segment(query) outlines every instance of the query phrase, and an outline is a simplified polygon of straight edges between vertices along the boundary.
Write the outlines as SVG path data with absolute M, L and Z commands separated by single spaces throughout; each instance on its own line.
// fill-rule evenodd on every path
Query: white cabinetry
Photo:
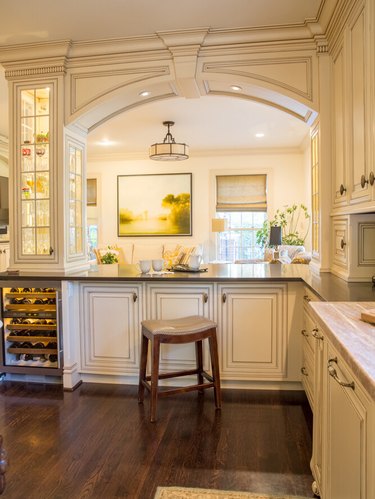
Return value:
M 332 263 L 331 272 L 348 281 L 359 282 L 371 282 L 371 276 L 375 274 L 375 214 L 358 214 L 356 215 L 345 215 L 334 217 L 332 220 L 333 231 L 332 232 Z
M 81 320 L 80 327 L 81 373 L 115 375 L 138 375 L 139 360 L 140 327 L 142 304 L 142 284 L 88 283 L 81 283 L 79 287 L 80 303 L 80 314 Z
M 324 413 L 323 417 L 324 424 L 323 467 L 324 471 L 322 495 L 323 499 L 373 499 L 375 495 L 373 472 L 374 468 L 374 449 L 375 435 L 374 404 L 366 392 L 342 358 L 328 341 L 326 347 L 323 376 L 326 390 L 323 400 Z
M 322 472 L 322 404 L 321 402 L 323 390 L 322 370 L 323 356 L 323 348 L 324 336 L 316 321 L 311 313 L 309 305 L 310 302 L 320 300 L 310 291 L 305 288 L 304 301 L 304 329 L 302 330 L 303 342 L 303 364 L 302 371 L 303 377 L 302 382 L 309 400 L 314 416 L 313 447 L 312 457 L 310 465 L 314 479 L 312 487 L 314 492 L 318 494 L 321 490 Z
M 9 243 L 0 243 L 0 272 L 2 272 L 6 271 L 9 266 L 9 257 L 10 247 Z
M 188 316 L 199 315 L 211 319 L 213 318 L 214 296 L 212 283 L 203 285 L 191 283 L 178 284 L 148 283 L 146 287 L 147 319 L 171 319 Z M 195 350 L 194 345 L 190 344 L 180 345 L 171 345 L 165 344 L 161 345 L 160 364 L 160 369 L 166 371 L 172 371 L 190 369 L 195 368 L 196 363 Z
M 373 158 L 375 146 L 373 132 L 374 100 L 373 96 L 374 38 L 370 25 L 373 14 L 373 2 L 369 0 L 359 0 L 353 4 L 338 38 L 335 42 L 332 52 L 332 84 L 333 168 L 332 182 L 333 186 L 333 208 L 342 213 L 357 213 L 361 211 L 370 211 L 374 206 L 375 195 Z
M 292 381 L 300 381 L 300 350 L 301 342 L 298 334 L 302 321 L 302 317 L 298 321 L 299 313 L 302 307 L 298 307 L 296 300 L 302 299 L 301 293 L 297 293 L 292 284 L 288 295 L 288 284 L 263 283 L 261 284 L 227 284 L 218 286 L 218 301 L 219 347 L 221 375 L 223 380 Z M 293 317 L 292 308 L 295 313 L 294 317 L 297 322 L 293 325 L 288 322 L 288 317 Z

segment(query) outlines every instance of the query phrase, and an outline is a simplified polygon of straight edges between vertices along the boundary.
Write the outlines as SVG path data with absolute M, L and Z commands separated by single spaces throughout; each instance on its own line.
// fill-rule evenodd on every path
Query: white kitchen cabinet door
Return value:
M 147 283 L 146 287 L 147 319 L 173 319 L 195 315 L 202 316 L 211 319 L 213 318 L 213 285 L 182 284 L 174 283 L 171 285 L 159 283 Z M 174 371 L 179 370 L 192 369 L 196 367 L 196 363 L 195 348 L 194 344 L 171 345 L 161 344 L 160 363 L 160 371 Z M 205 361 L 207 364 L 207 355 L 205 355 Z
M 323 436 L 323 488 L 322 495 L 324 499 L 370 499 L 374 498 L 373 481 L 373 470 L 371 470 L 371 454 L 373 457 L 374 441 L 373 415 L 371 415 L 371 402 L 368 396 L 344 362 L 333 348 L 328 343 L 323 376 L 326 389 L 326 393 L 323 404 L 324 409 L 323 418 L 325 429 Z
M 219 347 L 221 370 L 221 377 L 225 379 L 246 380 L 276 380 L 287 379 L 287 347 L 288 335 L 287 312 L 288 303 L 287 284 L 266 284 L 240 286 L 236 285 L 219 286 L 218 298 L 221 302 L 218 317 L 220 335 L 219 336 Z
M 139 363 L 140 325 L 141 318 L 142 292 L 141 284 L 120 284 L 80 283 L 80 315 L 81 373 L 116 375 L 131 374 L 138 374 Z

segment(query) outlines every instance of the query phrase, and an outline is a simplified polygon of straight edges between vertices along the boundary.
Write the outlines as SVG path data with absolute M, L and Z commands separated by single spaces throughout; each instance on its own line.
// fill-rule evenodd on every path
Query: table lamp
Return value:
M 281 227 L 279 226 L 271 226 L 270 229 L 270 233 L 269 246 L 273 246 L 275 247 L 273 259 L 275 260 L 279 258 L 279 245 L 281 245 L 282 241 Z
M 227 219 L 221 218 L 213 218 L 212 221 L 212 232 L 217 233 L 223 232 L 227 230 Z M 217 246 L 218 246 L 217 241 L 217 234 L 216 236 L 215 247 L 216 259 L 217 261 L 217 255 L 218 251 Z

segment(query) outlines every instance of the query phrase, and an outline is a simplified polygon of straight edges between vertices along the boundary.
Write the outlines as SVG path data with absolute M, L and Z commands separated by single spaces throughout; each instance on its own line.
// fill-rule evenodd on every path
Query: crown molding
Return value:
M 72 40 L 59 40 L 61 41 L 25 43 L 14 45 L 0 46 L 0 61 L 6 69 L 11 64 L 15 65 L 18 64 L 22 67 L 26 66 L 32 61 L 43 59 L 62 59 L 67 57 L 72 46 Z

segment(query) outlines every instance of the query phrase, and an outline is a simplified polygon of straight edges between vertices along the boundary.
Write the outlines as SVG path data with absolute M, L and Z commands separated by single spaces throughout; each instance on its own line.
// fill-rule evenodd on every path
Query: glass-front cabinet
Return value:
M 78 145 L 68 140 L 69 181 L 69 219 L 68 252 L 69 258 L 83 253 L 83 243 L 84 239 L 83 226 L 83 191 L 82 187 L 83 165 L 83 149 Z
M 50 141 L 51 129 L 51 100 L 52 88 L 48 86 L 20 89 L 20 137 L 19 154 L 21 199 L 20 212 L 20 256 L 52 256 L 54 249 L 51 234 L 51 197 L 50 193 L 51 179 L 51 145 Z

